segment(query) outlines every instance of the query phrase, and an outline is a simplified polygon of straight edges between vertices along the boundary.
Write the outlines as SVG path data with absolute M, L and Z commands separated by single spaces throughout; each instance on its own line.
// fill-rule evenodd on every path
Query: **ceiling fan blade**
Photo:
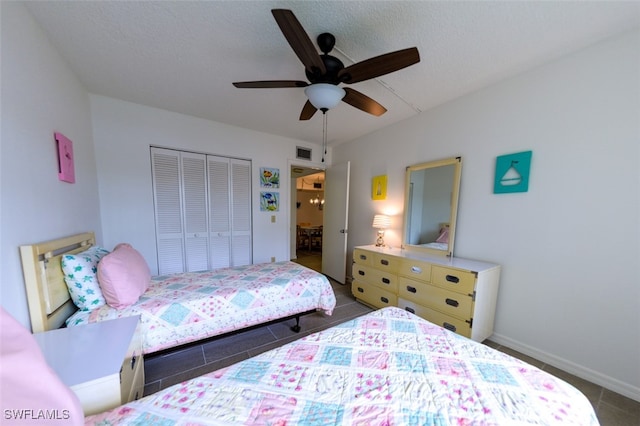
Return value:
M 310 120 L 317 110 L 317 108 L 311 104 L 311 103 L 308 99 L 301 112 L 300 116 L 300 120 Z
M 272 81 L 256 81 L 238 82 L 234 82 L 233 85 L 238 88 L 278 88 L 301 87 L 305 87 L 309 85 L 308 83 L 303 81 L 285 80 L 274 80 Z
M 291 10 L 283 9 L 273 9 L 272 13 L 283 34 L 298 57 L 305 67 L 307 71 L 313 74 L 319 73 L 321 75 L 326 73 L 326 68 L 318 52 L 304 29 Z
M 348 104 L 363 111 L 371 114 L 377 116 L 384 114 L 388 110 L 377 102 L 362 93 L 348 87 L 344 87 L 346 94 L 342 100 Z
M 374 78 L 396 71 L 414 64 L 420 61 L 419 51 L 416 47 L 410 48 L 392 52 L 362 61 L 345 68 L 341 70 L 338 74 L 339 79 L 345 83 L 351 84 Z

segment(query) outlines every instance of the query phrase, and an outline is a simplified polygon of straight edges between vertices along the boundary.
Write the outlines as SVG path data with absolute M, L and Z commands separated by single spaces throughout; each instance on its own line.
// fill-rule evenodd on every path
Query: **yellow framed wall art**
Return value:
M 379 175 L 381 176 L 376 176 L 372 178 L 372 200 L 385 200 L 387 195 L 387 175 Z

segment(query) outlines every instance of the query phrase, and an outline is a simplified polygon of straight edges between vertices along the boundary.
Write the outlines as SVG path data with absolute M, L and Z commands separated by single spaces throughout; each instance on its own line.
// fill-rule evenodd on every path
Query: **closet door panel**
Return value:
M 230 266 L 231 262 L 231 254 L 230 256 L 231 249 L 230 238 L 227 234 L 227 236 L 211 236 L 211 253 L 210 264 L 211 269 L 226 267 Z
M 185 231 L 186 264 L 188 272 L 208 269 L 209 247 L 208 241 L 209 235 L 208 227 L 207 208 L 208 201 L 207 192 L 206 159 L 205 155 L 182 152 L 181 156 L 182 168 L 182 179 L 184 192 L 183 203 Z
M 234 235 L 232 239 L 232 257 L 233 261 L 232 266 L 237 266 L 248 265 L 252 263 L 252 258 L 251 235 Z
M 231 243 L 232 253 L 231 266 L 237 266 L 252 264 L 252 239 L 251 200 L 251 161 L 243 160 L 231 159 L 231 232 L 232 238 Z
M 184 271 L 184 247 L 183 243 L 184 237 L 182 206 L 181 175 L 180 158 L 178 152 L 164 149 L 151 148 L 153 191 L 154 195 L 156 228 L 159 274 L 165 274 Z
M 209 204 L 211 255 L 209 260 L 211 268 L 216 268 L 231 266 L 231 246 L 230 193 L 229 189 L 230 181 L 230 163 L 228 158 L 213 156 L 207 156 L 209 199 Z

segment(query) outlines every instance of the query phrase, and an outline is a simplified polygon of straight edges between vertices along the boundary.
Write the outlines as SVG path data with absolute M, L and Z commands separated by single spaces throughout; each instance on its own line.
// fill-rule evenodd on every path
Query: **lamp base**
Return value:
M 382 236 L 378 236 L 378 237 L 376 241 L 376 246 L 378 247 L 385 246 L 384 241 Z

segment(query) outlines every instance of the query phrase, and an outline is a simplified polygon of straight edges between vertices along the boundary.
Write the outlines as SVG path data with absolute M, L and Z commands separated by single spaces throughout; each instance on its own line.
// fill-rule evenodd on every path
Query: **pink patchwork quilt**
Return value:
M 455 334 L 398 308 L 384 308 L 321 332 L 316 333 L 231 366 L 171 387 L 136 401 L 86 419 L 86 424 L 107 425 L 316 425 L 542 425 L 561 424 L 585 426 L 598 424 L 593 408 L 585 396 L 569 384 L 533 366 L 486 346 Z
M 336 303 L 335 294 L 327 278 L 322 274 L 293 262 L 286 261 L 179 274 L 153 277 L 149 288 L 135 305 L 119 310 L 106 305 L 89 312 L 77 312 L 67 320 L 67 325 L 71 326 L 131 316 L 140 315 L 144 353 L 150 353 L 217 335 L 316 309 L 330 315 Z

